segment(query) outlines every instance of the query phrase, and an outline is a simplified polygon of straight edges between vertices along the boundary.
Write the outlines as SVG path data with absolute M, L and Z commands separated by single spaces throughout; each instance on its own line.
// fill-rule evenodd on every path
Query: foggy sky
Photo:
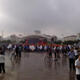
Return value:
M 10 33 L 19 33 L 32 34 L 34 30 L 41 30 L 42 33 L 47 34 L 55 35 L 60 36 L 63 34 L 64 34 L 64 36 L 78 33 L 79 31 L 80 33 L 80 0 L 0 0 L 0 34 L 3 30 L 6 35 Z

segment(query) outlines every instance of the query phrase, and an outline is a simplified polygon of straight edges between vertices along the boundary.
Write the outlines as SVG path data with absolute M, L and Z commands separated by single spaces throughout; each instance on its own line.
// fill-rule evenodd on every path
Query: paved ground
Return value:
M 61 57 L 58 61 L 54 61 L 54 57 L 53 60 L 48 59 L 46 56 L 46 54 L 40 53 L 42 54 L 38 53 L 23 53 L 21 61 L 17 61 L 11 62 L 10 59 L 9 55 L 6 56 L 6 74 L 1 76 L 0 75 L 0 80 L 75 80 L 75 74 L 72 70 L 72 72 L 69 71 L 68 65 L 69 67 L 68 63 L 68 59 L 62 56 Z

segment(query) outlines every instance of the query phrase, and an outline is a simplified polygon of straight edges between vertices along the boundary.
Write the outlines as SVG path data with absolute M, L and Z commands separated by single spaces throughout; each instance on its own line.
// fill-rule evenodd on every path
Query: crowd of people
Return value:
M 67 45 L 61 46 L 63 45 L 57 46 L 53 46 L 51 45 L 53 44 L 44 46 L 40 45 L 35 47 L 34 45 L 29 45 L 31 46 L 27 45 L 29 46 L 24 46 L 20 44 L 14 45 L 9 44 L 6 48 L 5 46 L 0 47 L 0 73 L 2 73 L 2 71 L 5 75 L 5 51 L 9 50 L 7 51 L 11 52 L 11 57 L 15 56 L 15 59 L 20 59 L 21 57 L 22 50 L 23 51 L 28 51 L 26 52 L 33 51 L 38 51 L 36 52 L 42 51 L 40 52 L 44 51 L 42 52 L 46 51 L 49 57 L 49 58 L 53 58 L 53 52 L 54 54 L 55 61 L 57 61 L 58 58 L 60 58 L 60 54 L 63 54 L 64 56 L 69 58 L 69 65 L 70 71 L 74 70 L 74 72 L 76 68 L 76 70 L 77 80 L 80 80 L 80 47 L 79 46 Z

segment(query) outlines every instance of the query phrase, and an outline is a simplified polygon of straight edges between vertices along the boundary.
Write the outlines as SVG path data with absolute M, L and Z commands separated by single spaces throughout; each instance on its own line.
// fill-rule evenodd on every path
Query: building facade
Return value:
M 77 36 L 76 35 L 73 35 L 65 37 L 62 39 L 65 41 L 73 41 L 77 40 Z
M 77 34 L 77 39 L 80 40 L 80 33 Z

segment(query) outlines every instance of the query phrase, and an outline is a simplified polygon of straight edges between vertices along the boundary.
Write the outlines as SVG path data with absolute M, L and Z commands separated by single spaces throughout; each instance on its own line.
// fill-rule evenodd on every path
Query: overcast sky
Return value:
M 42 33 L 54 35 L 61 36 L 63 33 L 64 35 L 64 36 L 78 33 L 79 31 L 80 33 L 80 0 L 0 0 L 0 34 L 3 30 L 4 32 L 4 34 L 9 35 L 7 34 L 16 33 L 20 33 L 31 34 L 35 31 L 33 30 L 41 30 L 42 32 Z

